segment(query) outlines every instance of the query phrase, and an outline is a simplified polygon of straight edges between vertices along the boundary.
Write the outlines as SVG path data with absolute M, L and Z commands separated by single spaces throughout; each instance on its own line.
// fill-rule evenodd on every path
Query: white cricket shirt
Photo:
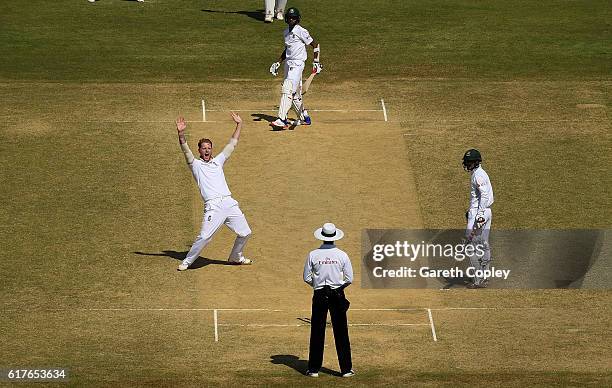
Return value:
M 481 166 L 480 166 L 471 172 L 471 188 L 470 209 L 477 209 L 477 211 L 483 211 L 491 206 L 494 201 L 493 189 L 488 175 Z
M 208 162 L 206 162 L 200 159 L 195 159 L 192 164 L 189 165 L 195 180 L 198 185 L 202 197 L 204 201 L 231 195 L 231 194 L 224 175 L 223 166 L 228 157 L 222 152 Z
M 286 60 L 295 60 L 306 61 L 307 57 L 307 53 L 306 46 L 310 44 L 313 40 L 308 31 L 298 24 L 291 29 L 289 27 L 284 30 L 284 39 L 286 50 Z
M 328 286 L 334 289 L 340 287 L 344 284 L 353 282 L 353 269 L 349 258 L 347 254 L 332 244 L 324 244 L 318 249 L 311 251 L 305 263 L 303 277 L 304 281 L 309 284 L 316 290 Z

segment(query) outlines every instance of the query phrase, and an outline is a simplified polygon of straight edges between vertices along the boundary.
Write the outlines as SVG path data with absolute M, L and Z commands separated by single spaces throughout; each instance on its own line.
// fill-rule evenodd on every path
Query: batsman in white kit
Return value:
M 284 38 L 285 48 L 278 61 L 272 64 L 269 71 L 273 76 L 277 75 L 282 62 L 284 62 L 284 80 L 281 87 L 281 95 L 278 113 L 278 118 L 270 124 L 273 128 L 286 129 L 290 126 L 287 115 L 292 106 L 298 117 L 294 125 L 311 125 L 311 119 L 307 111 L 304 107 L 302 96 L 302 75 L 307 57 L 307 51 L 306 46 L 309 45 L 313 48 L 313 59 L 312 74 L 319 74 L 322 70 L 322 66 L 320 63 L 320 47 L 318 43 L 310 34 L 306 29 L 299 24 L 301 19 L 299 9 L 292 7 L 287 10 L 285 17 L 285 22 L 289 25 L 284 31 Z
M 237 234 L 233 248 L 229 256 L 229 263 L 247 265 L 253 262 L 243 255 L 243 249 L 251 233 L 251 230 L 244 215 L 240 209 L 237 201 L 232 198 L 223 171 L 224 164 L 233 152 L 239 140 L 242 124 L 240 116 L 232 112 L 231 114 L 236 126 L 235 130 L 229 142 L 221 152 L 216 157 L 212 157 L 213 145 L 211 139 L 203 138 L 198 143 L 198 151 L 201 159 L 195 159 L 186 141 L 185 136 L 186 123 L 183 117 L 179 117 L 176 121 L 179 142 L 187 163 L 198 186 L 202 197 L 205 203 L 205 207 L 201 230 L 191 248 L 182 262 L 178 267 L 179 271 L 187 270 L 198 257 L 203 248 L 210 242 L 215 232 L 224 224 Z
M 493 189 L 488 175 L 481 166 L 482 158 L 480 152 L 474 148 L 466 151 L 463 157 L 463 168 L 470 173 L 471 179 L 470 206 L 466 214 L 467 225 L 466 228 L 466 237 L 469 242 L 483 245 L 484 254 L 480 255 L 475 255 L 470 256 L 470 264 L 476 271 L 481 270 L 490 270 L 491 256 L 489 243 L 489 239 L 492 217 L 492 212 L 490 208 L 494 201 Z M 468 287 L 472 289 L 483 288 L 487 287 L 487 279 L 485 278 L 476 276 Z

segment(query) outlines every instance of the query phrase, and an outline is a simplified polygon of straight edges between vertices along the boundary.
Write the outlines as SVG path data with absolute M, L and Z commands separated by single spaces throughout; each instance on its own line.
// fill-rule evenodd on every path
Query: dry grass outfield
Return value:
M 200 99 L 205 96 L 210 110 L 249 109 L 256 115 L 275 104 L 277 83 L 117 85 L 2 84 L 0 88 L 7 102 L 0 109 L 2 196 L 9 199 L 1 209 L 3 251 L 2 361 L 7 366 L 69 366 L 76 384 L 107 385 L 303 384 L 308 326 L 270 327 L 220 326 L 220 342 L 214 343 L 212 314 L 209 308 L 270 308 L 284 312 L 220 313 L 220 324 L 301 324 L 308 314 L 310 290 L 300 280 L 305 253 L 316 246 L 311 230 L 330 219 L 348 233 L 340 245 L 348 251 L 359 274 L 360 231 L 367 227 L 459 226 L 467 196 L 467 179 L 458 162 L 467 145 L 481 145 L 496 189 L 496 222 L 504 227 L 551 225 L 557 227 L 609 226 L 599 215 L 609 214 L 609 184 L 602 173 L 609 160 L 609 83 L 581 83 L 463 84 L 459 82 L 372 81 L 360 83 L 314 84 L 307 101 L 318 109 L 377 109 L 380 96 L 388 103 L 390 123 L 383 123 L 381 113 L 313 113 L 315 126 L 276 133 L 249 112 L 241 113 L 246 120 L 242 141 L 225 169 L 228 182 L 255 232 L 246 250 L 257 262 L 249 268 L 223 265 L 234 237 L 226 230 L 220 231 L 192 270 L 179 274 L 175 270 L 199 228 L 202 203 L 178 147 L 172 120 L 181 113 L 191 120 L 201 120 Z M 356 285 L 348 289 L 352 323 L 428 323 L 425 313 L 363 312 L 361 308 L 393 308 L 497 307 L 492 310 L 433 310 L 439 341 L 434 343 L 428 326 L 352 327 L 355 363 L 359 376 L 348 382 L 325 374 L 319 383 L 351 384 L 514 385 L 610 384 L 610 292 L 564 291 L 471 291 L 365 290 Z M 227 113 L 210 112 L 211 123 L 190 123 L 188 130 L 191 148 L 201 136 L 211 137 L 219 150 L 234 129 Z M 516 158 L 510 147 L 516 144 L 547 167 L 538 181 L 522 180 L 520 172 L 535 167 L 528 159 Z M 585 158 L 590 168 L 578 171 L 565 157 L 576 145 L 596 152 Z M 337 370 L 330 333 L 324 367 Z M 580 201 L 566 201 L 562 189 L 577 185 Z M 580 103 L 604 104 L 597 112 L 575 107 Z M 562 97 L 562 90 L 582 91 L 585 98 Z M 473 125 L 486 137 L 477 144 Z M 501 95 L 507 108 L 494 108 Z

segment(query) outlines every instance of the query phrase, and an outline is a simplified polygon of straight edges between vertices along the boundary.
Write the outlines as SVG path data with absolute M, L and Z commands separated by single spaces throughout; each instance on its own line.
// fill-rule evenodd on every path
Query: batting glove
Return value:
M 313 62 L 312 73 L 319 74 L 323 69 L 323 65 L 318 62 Z
M 475 219 L 477 229 L 478 228 L 482 228 L 486 222 L 486 218 L 485 217 L 484 212 L 478 212 Z
M 281 65 L 280 62 L 274 62 L 270 67 L 269 71 L 273 76 L 277 76 L 278 72 L 278 68 L 279 69 Z

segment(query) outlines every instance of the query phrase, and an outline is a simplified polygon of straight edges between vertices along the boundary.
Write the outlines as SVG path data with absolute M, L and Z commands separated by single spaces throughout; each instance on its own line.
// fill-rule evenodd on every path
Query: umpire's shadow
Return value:
M 308 360 L 301 360 L 298 356 L 292 355 L 272 355 L 270 362 L 274 364 L 280 364 L 285 365 L 297 371 L 302 374 L 306 373 L 308 369 Z M 320 370 L 320 372 L 332 375 L 339 375 L 338 373 L 327 368 L 323 367 Z
M 169 257 L 181 261 L 184 259 L 188 251 L 184 251 L 180 252 L 171 250 L 163 250 L 162 253 L 151 253 L 136 251 L 135 254 L 144 256 L 148 256 Z M 196 269 L 204 267 L 208 265 L 228 265 L 232 266 L 235 265 L 226 260 L 220 260 L 205 258 L 199 256 L 195 261 L 189 268 L 192 269 Z

